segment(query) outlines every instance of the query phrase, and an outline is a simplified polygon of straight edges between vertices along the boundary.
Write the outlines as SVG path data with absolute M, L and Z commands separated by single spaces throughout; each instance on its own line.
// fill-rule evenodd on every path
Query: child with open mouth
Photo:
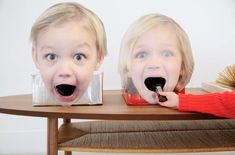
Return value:
M 140 18 L 131 25 L 125 34 L 121 45 L 119 59 L 119 70 L 121 77 L 124 95 L 128 105 L 129 104 L 154 104 L 159 103 L 159 98 L 166 102 L 166 98 L 160 96 L 159 91 L 171 91 L 178 92 L 183 91 L 185 87 L 190 80 L 194 66 L 194 62 L 189 39 L 184 30 L 172 19 L 164 15 L 158 14 L 149 14 Z M 149 83 L 155 87 L 148 86 Z
M 36 21 L 32 27 L 31 31 L 32 49 L 32 55 L 34 62 L 40 73 L 46 87 L 52 96 L 59 102 L 63 104 L 71 104 L 79 100 L 86 90 L 91 80 L 92 80 L 93 72 L 98 69 L 103 60 L 103 59 L 106 54 L 106 34 L 101 20 L 91 11 L 77 3 L 59 3 L 48 8 Z

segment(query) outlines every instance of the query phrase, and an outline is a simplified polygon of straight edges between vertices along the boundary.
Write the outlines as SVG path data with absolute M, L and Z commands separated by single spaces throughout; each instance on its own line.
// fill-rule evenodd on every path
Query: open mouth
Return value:
M 149 77 L 147 78 L 146 78 L 144 82 L 147 88 L 151 91 L 156 92 L 159 98 L 160 103 L 161 102 L 163 102 L 167 101 L 167 100 L 166 96 L 163 96 L 159 94 L 159 93 L 163 91 L 163 88 L 166 82 L 165 78 L 159 77 Z
M 76 88 L 76 86 L 68 84 L 62 84 L 58 85 L 55 87 L 57 92 L 62 96 L 71 96 L 74 92 Z
M 150 90 L 155 92 L 157 87 L 159 87 L 160 86 L 162 90 L 166 82 L 165 78 L 161 77 L 149 77 L 147 78 L 146 78 L 144 82 L 147 88 Z

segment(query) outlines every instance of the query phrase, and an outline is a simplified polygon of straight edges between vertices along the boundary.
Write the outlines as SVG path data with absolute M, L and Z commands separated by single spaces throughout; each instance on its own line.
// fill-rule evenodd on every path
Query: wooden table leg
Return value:
M 63 122 L 64 124 L 71 123 L 71 119 L 69 118 L 63 118 Z
M 65 118 L 64 117 L 63 122 L 64 124 L 68 124 L 71 123 L 71 119 Z M 72 155 L 72 151 L 64 151 L 64 155 Z
M 57 146 L 58 138 L 58 118 L 54 117 L 48 117 L 47 126 L 47 155 L 58 155 L 58 144 Z

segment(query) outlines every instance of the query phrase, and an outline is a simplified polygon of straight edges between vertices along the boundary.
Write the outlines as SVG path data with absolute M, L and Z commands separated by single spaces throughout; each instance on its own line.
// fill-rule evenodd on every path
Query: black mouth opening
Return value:
M 159 86 L 163 89 L 164 86 L 166 82 L 165 78 L 159 77 L 150 77 L 146 78 L 144 82 L 147 88 L 150 90 L 155 92 L 156 91 L 156 87 Z
M 69 96 L 73 94 L 75 90 L 76 86 L 67 84 L 61 84 L 59 85 L 58 85 L 55 87 L 57 92 L 61 95 L 64 96 Z
M 147 78 L 146 78 L 144 82 L 147 88 L 152 91 L 156 92 L 158 94 L 159 100 L 160 102 L 164 102 L 168 100 L 167 99 L 166 96 L 163 96 L 158 93 L 161 91 L 162 91 L 164 86 L 166 82 L 165 78 L 159 77 L 149 77 Z M 158 87 L 160 86 L 161 88 Z

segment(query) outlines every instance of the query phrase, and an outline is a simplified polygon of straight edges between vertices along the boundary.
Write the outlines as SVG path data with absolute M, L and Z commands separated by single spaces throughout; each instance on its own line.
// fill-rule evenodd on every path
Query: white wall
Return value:
M 106 29 L 108 40 L 108 54 L 101 68 L 104 72 L 104 89 L 120 89 L 120 79 L 117 70 L 117 65 L 120 42 L 123 35 L 130 24 L 139 17 L 145 14 L 155 12 L 161 13 L 171 17 L 177 21 L 185 30 L 188 34 L 190 38 L 196 64 L 194 73 L 189 86 L 200 86 L 201 82 L 206 81 L 213 81 L 217 77 L 217 73 L 223 69 L 226 65 L 235 64 L 235 0 L 179 0 L 175 1 L 171 0 L 79 0 L 76 1 L 94 11 L 103 21 Z M 31 27 L 36 18 L 48 7 L 60 1 L 56 0 L 44 1 L 40 0 L 0 0 L 0 96 L 31 93 L 30 74 L 37 72 L 31 58 L 31 45 L 29 41 L 29 35 Z M 0 154 L 30 152 L 46 152 L 46 119 L 30 117 L 16 116 L 0 114 Z

